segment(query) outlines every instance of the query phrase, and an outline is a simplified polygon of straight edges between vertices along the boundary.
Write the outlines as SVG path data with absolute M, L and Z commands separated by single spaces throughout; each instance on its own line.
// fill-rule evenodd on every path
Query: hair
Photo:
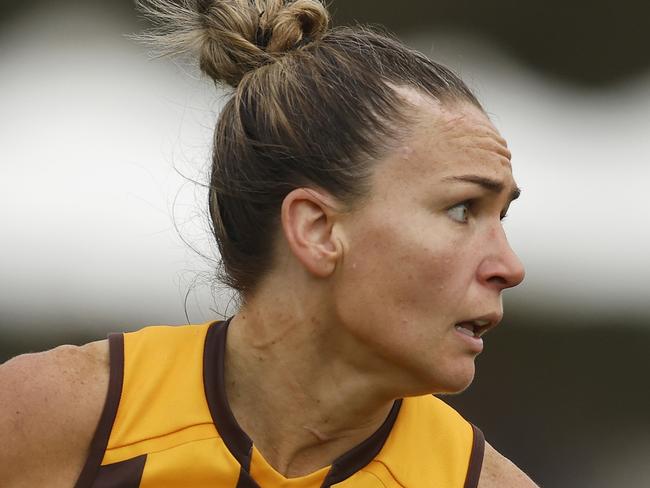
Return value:
M 139 38 L 158 47 L 162 55 L 190 53 L 198 56 L 200 69 L 216 83 L 232 87 L 232 93 L 220 115 L 215 129 L 209 197 L 211 225 L 221 256 L 220 280 L 239 293 L 244 300 L 272 268 L 282 202 L 288 193 L 299 187 L 319 188 L 333 196 L 347 209 L 352 209 L 368 194 L 373 165 L 398 141 L 413 118 L 396 87 L 411 87 L 442 103 L 465 101 L 483 109 L 468 87 L 449 69 L 408 48 L 387 33 L 363 26 L 330 28 L 330 16 L 325 6 L 317 0 L 138 0 L 139 7 L 153 22 L 153 29 Z

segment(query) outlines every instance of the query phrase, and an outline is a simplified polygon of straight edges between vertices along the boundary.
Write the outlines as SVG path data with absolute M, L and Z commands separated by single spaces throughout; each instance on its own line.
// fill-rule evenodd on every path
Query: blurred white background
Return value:
M 149 60 L 147 50 L 124 36 L 139 29 L 133 17 L 125 18 L 109 8 L 62 5 L 58 9 L 43 8 L 26 11 L 0 32 L 0 220 L 2 227 L 0 262 L 3 290 L 0 296 L 0 330 L 16 327 L 44 327 L 64 323 L 105 326 L 108 317 L 120 326 L 185 322 L 185 297 L 190 321 L 210 320 L 214 308 L 223 311 L 223 299 L 215 304 L 207 280 L 214 263 L 199 257 L 180 238 L 215 258 L 207 224 L 205 183 L 208 179 L 211 133 L 223 96 L 189 66 L 167 60 Z M 514 152 L 514 174 L 524 192 L 514 205 L 505 224 L 512 244 L 528 268 L 525 284 L 507 294 L 507 303 L 530 310 L 563 309 L 579 315 L 633 313 L 650 323 L 650 202 L 650 75 L 603 90 L 580 90 L 533 73 L 484 41 L 461 32 L 432 35 L 422 32 L 405 38 L 408 43 L 455 68 L 477 93 Z

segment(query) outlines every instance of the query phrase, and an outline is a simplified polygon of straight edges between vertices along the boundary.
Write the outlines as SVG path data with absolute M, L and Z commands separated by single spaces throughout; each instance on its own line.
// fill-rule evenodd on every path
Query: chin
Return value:
M 471 365 L 465 365 L 461 368 L 456 368 L 452 371 L 443 372 L 439 371 L 433 376 L 429 375 L 427 379 L 428 388 L 426 393 L 441 394 L 459 394 L 468 388 L 474 380 L 475 370 L 473 360 Z

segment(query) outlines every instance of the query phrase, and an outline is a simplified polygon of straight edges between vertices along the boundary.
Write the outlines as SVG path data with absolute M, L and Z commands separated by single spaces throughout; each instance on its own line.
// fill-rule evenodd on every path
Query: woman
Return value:
M 153 327 L 79 347 L 64 346 L 45 353 L 17 357 L 0 368 L 2 399 L 0 463 L 2 487 L 255 487 L 533 487 L 533 482 L 483 440 L 481 432 L 431 393 L 462 392 L 474 378 L 474 360 L 483 348 L 482 336 L 502 318 L 501 291 L 522 282 L 524 270 L 506 240 L 500 221 L 519 192 L 513 179 L 508 148 L 469 89 L 450 71 L 388 37 L 363 28 L 329 29 L 329 15 L 317 0 L 218 0 L 176 3 L 165 0 L 148 0 L 142 6 L 161 28 L 147 38 L 161 43 L 166 52 L 197 51 L 202 72 L 234 89 L 216 126 L 209 206 L 215 236 L 222 255 L 224 280 L 241 295 L 241 308 L 229 321 L 182 327 Z

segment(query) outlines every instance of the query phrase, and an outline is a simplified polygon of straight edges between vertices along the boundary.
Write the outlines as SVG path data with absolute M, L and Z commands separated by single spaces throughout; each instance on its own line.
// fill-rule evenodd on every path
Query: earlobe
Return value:
M 284 199 L 281 210 L 281 219 L 284 236 L 292 253 L 308 272 L 315 276 L 324 278 L 330 275 L 335 269 L 340 253 L 338 244 L 333 231 L 335 219 L 337 212 L 330 197 L 308 188 L 298 188 L 289 193 Z

